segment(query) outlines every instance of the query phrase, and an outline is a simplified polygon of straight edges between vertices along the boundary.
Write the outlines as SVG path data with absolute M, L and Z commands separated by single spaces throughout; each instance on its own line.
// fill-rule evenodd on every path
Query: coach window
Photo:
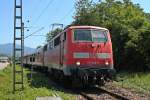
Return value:
M 51 46 L 53 50 L 54 45 L 54 41 L 51 41 Z
M 49 42 L 49 49 L 52 49 L 53 47 L 53 41 Z
M 48 48 L 51 49 L 51 42 L 49 42 Z
M 35 61 L 35 57 L 34 56 L 32 60 L 33 60 L 34 63 Z
M 30 62 L 32 62 L 32 57 L 30 57 Z
M 30 62 L 35 62 L 35 57 L 30 57 Z
M 44 51 L 47 51 L 47 45 L 44 46 Z
M 60 41 L 60 36 L 54 39 L 54 47 L 58 45 L 59 45 Z
M 49 49 L 51 49 L 51 42 L 49 42 Z

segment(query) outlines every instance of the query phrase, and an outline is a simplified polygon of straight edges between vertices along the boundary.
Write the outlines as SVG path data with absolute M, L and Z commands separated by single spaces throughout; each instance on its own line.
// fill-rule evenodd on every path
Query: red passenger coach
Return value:
M 44 56 L 43 58 L 43 62 L 44 60 L 43 66 L 47 67 L 48 71 L 54 74 L 54 76 L 61 78 L 62 76 L 77 80 L 83 83 L 84 84 L 100 84 L 102 83 L 109 78 L 113 78 L 111 77 L 113 76 L 115 71 L 113 65 L 113 58 L 112 45 L 110 35 L 108 29 L 99 27 L 91 26 L 71 26 L 60 33 L 56 36 L 47 44 L 43 47 Z

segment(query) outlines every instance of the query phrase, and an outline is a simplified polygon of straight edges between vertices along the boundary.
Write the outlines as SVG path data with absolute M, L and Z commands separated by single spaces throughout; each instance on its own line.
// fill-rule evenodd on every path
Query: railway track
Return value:
M 77 100 L 150 100 L 150 99 L 147 98 L 149 97 L 143 97 L 135 94 L 128 90 L 124 91 L 124 89 L 123 88 L 119 88 L 112 85 L 113 84 L 108 84 L 102 87 L 95 86 L 91 87 L 87 87 L 86 89 L 80 88 L 75 88 L 68 86 L 70 85 L 60 84 L 61 83 L 55 80 L 51 77 L 49 81 L 50 84 L 48 85 L 51 85 L 55 87 L 59 90 L 70 93 L 77 95 Z
M 81 92 L 79 92 L 79 97 L 76 99 L 81 100 L 99 100 L 103 99 L 108 100 L 130 100 L 130 99 L 126 97 L 119 94 L 114 93 L 106 89 L 98 87 L 91 87 L 90 90 L 85 90 Z
M 119 94 L 114 93 L 108 90 L 103 88 L 97 87 L 99 90 L 109 94 L 110 95 L 114 97 L 116 97 L 114 98 L 121 100 L 119 99 L 124 100 L 128 100 L 130 99 L 126 97 Z
M 74 93 L 77 95 L 79 95 L 77 98 L 77 100 L 131 100 L 123 96 L 112 92 L 106 89 L 98 87 L 99 86 L 89 87 L 85 88 L 87 89 L 82 89 L 80 88 L 78 89 L 70 87 L 67 87 L 61 84 L 61 85 L 56 82 L 56 83 L 54 82 L 55 85 L 61 89 L 69 92 Z M 107 97 L 108 95 L 110 99 L 100 99 L 104 97 L 103 96 Z M 106 95 L 103 95 L 104 94 Z

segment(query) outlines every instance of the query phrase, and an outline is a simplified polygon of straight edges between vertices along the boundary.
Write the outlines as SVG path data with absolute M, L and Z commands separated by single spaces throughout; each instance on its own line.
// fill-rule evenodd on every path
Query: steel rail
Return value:
M 100 90 L 98 91 L 104 92 L 118 99 L 125 100 L 130 100 L 130 99 L 126 97 L 116 93 L 114 93 L 106 89 L 98 87 L 95 87 L 95 89 Z

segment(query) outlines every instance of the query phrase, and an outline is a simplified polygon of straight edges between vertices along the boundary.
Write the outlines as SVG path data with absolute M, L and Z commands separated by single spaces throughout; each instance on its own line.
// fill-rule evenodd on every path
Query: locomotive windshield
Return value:
M 81 29 L 75 29 L 74 32 L 74 40 L 77 41 L 93 42 L 106 42 L 107 38 L 106 36 L 108 35 L 106 35 L 107 31 L 103 30 L 97 30 L 91 29 L 93 30 Z

